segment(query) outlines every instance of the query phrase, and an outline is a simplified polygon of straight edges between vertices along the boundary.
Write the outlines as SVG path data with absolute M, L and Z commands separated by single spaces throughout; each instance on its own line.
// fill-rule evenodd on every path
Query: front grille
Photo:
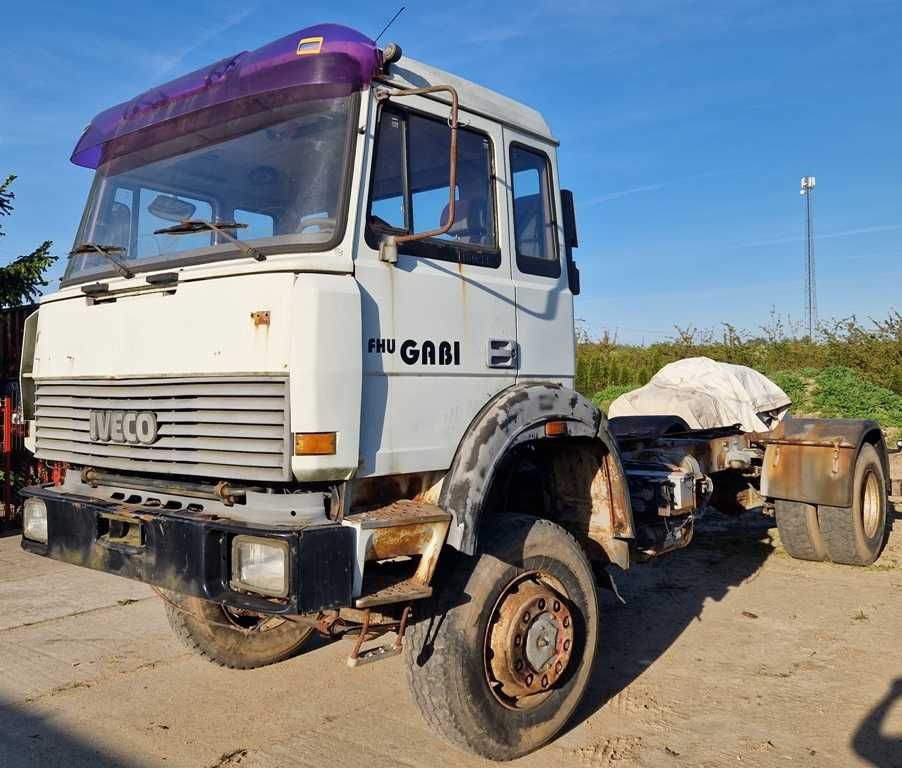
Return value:
M 272 377 L 226 378 L 95 380 L 78 379 L 37 382 L 35 393 L 36 458 L 137 472 L 187 475 L 223 479 L 281 481 L 291 479 L 287 379 Z M 159 436 L 152 445 L 94 442 L 90 434 L 90 414 L 91 410 L 150 411 L 156 415 Z

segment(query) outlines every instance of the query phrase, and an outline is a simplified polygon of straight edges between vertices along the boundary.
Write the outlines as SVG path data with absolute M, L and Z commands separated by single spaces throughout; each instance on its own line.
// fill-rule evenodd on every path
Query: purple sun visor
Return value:
M 96 168 L 103 162 L 213 124 L 261 110 L 272 109 L 292 101 L 343 96 L 360 89 L 371 81 L 380 63 L 380 56 L 374 41 L 347 27 L 331 24 L 323 24 L 303 29 L 251 52 L 245 51 L 178 78 L 98 114 L 84 131 L 71 157 L 72 162 L 83 167 Z

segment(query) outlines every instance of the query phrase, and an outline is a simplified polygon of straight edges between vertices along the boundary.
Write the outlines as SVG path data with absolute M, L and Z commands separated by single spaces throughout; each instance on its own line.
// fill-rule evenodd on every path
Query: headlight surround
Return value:
M 24 501 L 23 518 L 23 536 L 27 539 L 45 544 L 48 542 L 47 523 L 47 508 L 44 501 L 37 498 L 29 497 Z
M 274 597 L 288 597 L 289 581 L 288 573 L 289 551 L 288 542 L 278 539 L 240 535 L 233 538 L 231 548 L 231 588 Z

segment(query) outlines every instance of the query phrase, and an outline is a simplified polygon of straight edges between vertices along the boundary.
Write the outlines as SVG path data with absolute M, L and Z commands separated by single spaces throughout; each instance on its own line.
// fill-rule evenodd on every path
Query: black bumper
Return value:
M 354 530 L 336 523 L 297 529 L 259 527 L 222 519 L 173 513 L 59 492 L 54 487 L 29 487 L 22 494 L 43 499 L 47 506 L 48 544 L 22 539 L 22 549 L 53 559 L 133 579 L 162 588 L 235 607 L 275 614 L 299 614 L 350 605 L 355 543 Z M 287 541 L 289 553 L 289 595 L 285 598 L 267 598 L 231 589 L 231 544 L 236 535 L 253 535 Z

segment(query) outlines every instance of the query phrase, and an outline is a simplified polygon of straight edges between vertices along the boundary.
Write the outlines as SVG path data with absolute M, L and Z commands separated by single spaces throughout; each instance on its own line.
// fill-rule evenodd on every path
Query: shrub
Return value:
M 815 381 L 816 385 L 813 396 L 813 405 L 819 414 L 825 417 L 876 419 L 883 427 L 902 427 L 902 395 L 868 380 L 855 371 L 845 367 L 834 366 L 825 369 L 818 374 Z

